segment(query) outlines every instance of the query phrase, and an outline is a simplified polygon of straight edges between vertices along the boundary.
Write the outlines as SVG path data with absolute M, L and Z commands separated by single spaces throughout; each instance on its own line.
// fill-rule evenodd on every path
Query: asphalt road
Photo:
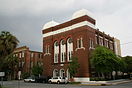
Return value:
M 132 82 L 115 85 L 109 86 L 90 86 L 78 85 L 64 84 L 52 84 L 38 83 L 26 83 L 22 81 L 18 82 L 19 81 L 4 81 L 4 83 L 3 83 L 5 87 L 10 88 L 132 88 Z

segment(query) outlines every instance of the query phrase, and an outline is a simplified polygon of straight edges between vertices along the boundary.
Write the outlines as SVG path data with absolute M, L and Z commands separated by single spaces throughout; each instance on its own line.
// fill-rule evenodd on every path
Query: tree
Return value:
M 16 48 L 19 42 L 18 39 L 13 35 L 9 33 L 11 32 L 2 31 L 0 34 L 0 70 L 2 70 L 3 65 L 3 61 L 5 61 L 5 58 L 12 53 L 13 53 L 14 49 Z
M 131 73 L 132 71 L 132 56 L 127 56 L 122 58 L 123 60 L 126 64 L 126 68 L 124 72 Z
M 78 71 L 78 69 L 80 66 L 78 62 L 78 58 L 76 57 L 71 57 L 72 61 L 72 63 L 71 61 L 68 67 L 69 71 L 69 72 L 71 76 L 71 77 L 75 76 L 75 75 Z
M 93 65 L 95 69 L 95 71 L 102 74 L 102 76 L 106 78 L 105 74 L 110 73 L 113 71 L 115 71 L 119 69 L 119 63 L 120 65 L 119 61 L 119 57 L 118 59 L 117 56 L 113 53 L 114 52 L 102 46 L 99 46 L 96 48 L 95 49 L 92 53 L 91 58 L 91 65 Z
M 43 71 L 43 69 L 41 65 L 40 67 L 37 63 L 37 65 L 33 66 L 32 71 L 32 75 L 37 76 L 41 75 Z
M 18 67 L 18 57 L 14 56 L 13 52 L 12 54 L 9 55 L 5 58 L 4 63 L 5 64 L 7 64 L 4 66 L 7 66 L 5 70 L 7 71 L 8 70 L 9 71 L 10 79 L 14 79 L 15 77 L 14 73 L 17 73 Z
M 119 64 L 118 65 L 117 71 L 125 72 L 125 71 L 127 68 L 127 64 L 123 59 L 122 57 L 116 57 L 119 59 L 117 59 Z

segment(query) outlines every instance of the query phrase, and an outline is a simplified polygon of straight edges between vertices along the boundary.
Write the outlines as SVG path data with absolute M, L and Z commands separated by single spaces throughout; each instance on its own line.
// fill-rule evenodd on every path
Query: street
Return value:
M 64 84 L 53 84 L 39 83 L 26 83 L 22 81 L 18 82 L 19 81 L 4 81 L 4 86 L 8 88 L 132 88 L 132 82 L 115 85 L 109 86 L 90 86 L 78 85 Z

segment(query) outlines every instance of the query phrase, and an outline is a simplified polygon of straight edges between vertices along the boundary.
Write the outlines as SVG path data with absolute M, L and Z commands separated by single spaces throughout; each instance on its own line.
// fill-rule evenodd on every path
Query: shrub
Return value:
M 90 78 L 90 81 L 106 81 L 106 79 L 104 78 L 100 78 L 96 77 L 94 78 Z

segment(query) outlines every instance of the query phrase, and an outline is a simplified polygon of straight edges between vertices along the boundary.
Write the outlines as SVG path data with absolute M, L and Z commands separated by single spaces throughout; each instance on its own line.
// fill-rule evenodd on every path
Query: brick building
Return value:
M 43 53 L 42 52 L 32 51 L 28 48 L 30 47 L 24 46 L 22 47 L 16 48 L 14 52 L 14 55 L 19 58 L 18 62 L 19 60 L 19 69 L 22 73 L 27 72 L 31 74 L 31 71 L 32 67 L 36 65 L 36 64 L 43 65 Z
M 71 57 L 74 56 L 78 58 L 78 63 L 79 61 L 80 66 L 79 70 L 75 77 L 74 76 L 75 81 L 80 81 L 84 82 L 89 81 L 89 79 L 91 76 L 90 60 L 89 56 L 90 57 L 91 50 L 92 50 L 98 45 L 104 46 L 114 51 L 115 53 L 115 46 L 114 39 L 115 38 L 111 37 L 103 32 L 101 32 L 95 27 L 96 23 L 96 21 L 88 11 L 83 9 L 74 13 L 71 20 L 60 24 L 54 21 L 49 22 L 45 24 L 42 31 L 43 35 L 43 44 L 44 62 L 44 71 L 43 75 L 48 76 L 54 77 L 57 76 L 65 76 L 69 78 L 70 76 L 67 66 L 68 66 L 69 62 L 72 62 Z

